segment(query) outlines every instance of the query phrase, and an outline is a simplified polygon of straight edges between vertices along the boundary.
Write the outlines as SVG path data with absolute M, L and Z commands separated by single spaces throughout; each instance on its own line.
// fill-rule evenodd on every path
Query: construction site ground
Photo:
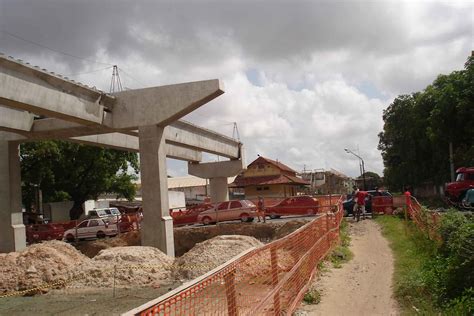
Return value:
M 3 275 L 3 283 L 19 276 L 22 280 L 22 289 L 31 288 L 28 284 L 30 274 L 34 277 L 37 287 L 44 272 L 49 273 L 52 280 L 67 278 L 75 268 L 74 261 L 81 261 L 79 279 L 69 283 L 64 287 L 58 289 L 50 288 L 34 295 L 16 296 L 0 298 L 0 315 L 24 315 L 28 314 L 43 315 L 67 314 L 72 315 L 90 315 L 119 314 L 164 294 L 180 285 L 192 276 L 196 277 L 195 271 L 176 271 L 160 268 L 150 271 L 125 270 L 117 272 L 117 286 L 114 293 L 112 279 L 113 271 L 105 271 L 114 266 L 112 262 L 146 264 L 145 258 L 152 256 L 157 264 L 165 264 L 168 260 L 164 254 L 156 253 L 148 247 L 133 247 L 140 244 L 139 232 L 132 232 L 113 238 L 81 242 L 74 246 L 87 256 L 82 255 L 69 245 L 56 242 L 50 242 L 44 246 L 37 245 L 30 249 L 26 256 L 19 258 L 18 252 L 2 261 L 10 261 L 10 267 L 0 265 L 0 269 Z M 175 228 L 175 240 L 177 256 L 181 256 L 190 250 L 198 243 L 202 243 L 196 257 L 203 262 L 209 262 L 208 270 L 227 261 L 230 251 L 223 251 L 224 248 L 237 252 L 286 236 L 315 217 L 298 217 L 267 221 L 267 223 L 243 223 L 233 222 L 207 226 L 196 226 Z M 47 267 L 47 261 L 41 266 L 43 260 L 50 260 L 53 265 L 58 265 L 54 271 Z M 206 247 L 204 242 L 214 237 L 212 246 Z M 26 261 L 35 259 L 36 267 L 31 267 Z M 12 260 L 20 260 L 22 267 L 16 267 Z M 240 235 L 235 238 L 216 235 Z M 52 258 L 49 254 L 51 250 L 56 254 Z M 63 259 L 61 251 L 68 254 Z M 57 275 L 65 270 L 68 274 Z M 189 262 L 193 262 L 194 258 L 188 258 Z M 127 251 L 129 245 L 131 256 Z M 143 282 L 144 286 L 136 286 Z M 176 262 L 181 264 L 182 260 Z

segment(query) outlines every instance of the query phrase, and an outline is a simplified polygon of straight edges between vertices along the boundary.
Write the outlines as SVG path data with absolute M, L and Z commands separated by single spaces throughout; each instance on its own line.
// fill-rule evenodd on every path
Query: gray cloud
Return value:
M 125 72 L 121 74 L 126 87 L 136 88 L 145 85 L 155 85 L 220 77 L 226 85 L 226 94 L 189 116 L 191 120 L 229 134 L 233 131 L 231 122 L 237 121 L 250 158 L 260 153 L 282 160 L 295 167 L 335 167 L 354 176 L 358 171 L 357 164 L 341 150 L 345 147 L 359 147 L 369 166 L 379 173 L 382 169 L 381 158 L 376 148 L 378 132 L 382 129 L 381 112 L 397 94 L 420 90 L 432 81 L 436 75 L 461 68 L 472 47 L 472 2 L 449 2 L 291 1 L 129 1 L 0 0 L 0 51 L 64 74 L 76 74 L 100 69 L 106 66 L 62 55 L 11 37 L 8 32 L 51 48 L 88 59 L 118 64 Z M 77 76 L 78 80 L 106 89 L 111 73 L 109 69 Z M 182 173 L 182 165 L 174 169 L 176 173 Z

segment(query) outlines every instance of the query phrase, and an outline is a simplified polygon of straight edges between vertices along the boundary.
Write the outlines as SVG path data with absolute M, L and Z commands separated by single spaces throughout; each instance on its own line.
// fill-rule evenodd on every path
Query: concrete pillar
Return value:
M 174 247 L 173 224 L 172 218 L 169 215 L 169 206 L 167 181 L 166 150 L 164 132 L 165 128 L 155 125 L 139 127 L 139 139 L 140 161 L 143 208 L 143 212 L 144 218 L 142 223 L 141 236 L 141 241 L 143 246 L 152 246 L 158 248 L 166 254 L 174 257 Z
M 25 228 L 23 221 L 21 198 L 21 179 L 19 152 L 19 144 L 15 142 L 9 142 L 5 140 L 0 140 L 0 252 L 9 252 L 23 250 L 26 246 L 26 239 Z
M 212 203 L 216 202 L 227 201 L 229 200 L 228 187 L 227 177 L 217 177 L 215 178 L 211 178 L 209 179 L 210 187 L 210 197 Z
M 210 179 L 210 192 L 211 202 L 229 201 L 227 177 L 229 177 L 238 175 L 245 167 L 243 159 L 238 160 L 234 160 L 206 163 L 194 163 L 192 162 L 188 163 L 188 174 L 202 178 Z

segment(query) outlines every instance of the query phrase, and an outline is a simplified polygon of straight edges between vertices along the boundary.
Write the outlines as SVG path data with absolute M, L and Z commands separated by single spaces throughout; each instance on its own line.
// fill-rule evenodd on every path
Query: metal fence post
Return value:
M 271 256 L 271 261 L 272 281 L 272 285 L 275 286 L 278 284 L 278 260 L 277 251 L 276 247 L 272 247 L 270 248 Z M 281 311 L 280 302 L 280 294 L 278 290 L 274 295 L 273 299 L 274 307 L 274 315 L 280 315 L 280 309 Z
M 231 316 L 238 316 L 237 309 L 236 293 L 235 286 L 235 268 L 228 273 L 224 276 L 225 288 L 227 301 L 227 305 L 228 315 Z

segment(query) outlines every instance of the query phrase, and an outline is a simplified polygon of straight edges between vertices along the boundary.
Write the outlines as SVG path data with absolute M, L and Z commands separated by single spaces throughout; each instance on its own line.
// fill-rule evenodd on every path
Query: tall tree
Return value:
M 89 199 L 97 199 L 100 194 L 107 193 L 113 193 L 131 200 L 135 195 L 135 187 L 131 181 L 137 177 L 128 172 L 129 166 L 138 172 L 138 161 L 137 154 L 115 150 L 95 147 L 60 141 L 43 141 L 22 144 L 20 152 L 23 188 L 23 200 L 26 207 L 30 206 L 33 199 L 34 188 L 38 187 L 42 190 L 44 201 L 49 202 L 70 200 L 74 202 L 69 214 L 71 219 L 77 219 L 83 212 L 82 204 Z
M 441 184 L 449 180 L 449 148 L 451 143 L 453 150 L 453 159 L 456 167 L 474 165 L 474 58 L 472 55 L 465 64 L 465 70 L 455 71 L 448 75 L 441 75 L 422 92 L 397 97 L 383 113 L 384 129 L 379 135 L 379 148 L 382 152 L 385 167 L 384 174 L 386 183 L 393 189 L 399 189 L 407 184 L 417 185 L 427 181 L 437 184 Z

